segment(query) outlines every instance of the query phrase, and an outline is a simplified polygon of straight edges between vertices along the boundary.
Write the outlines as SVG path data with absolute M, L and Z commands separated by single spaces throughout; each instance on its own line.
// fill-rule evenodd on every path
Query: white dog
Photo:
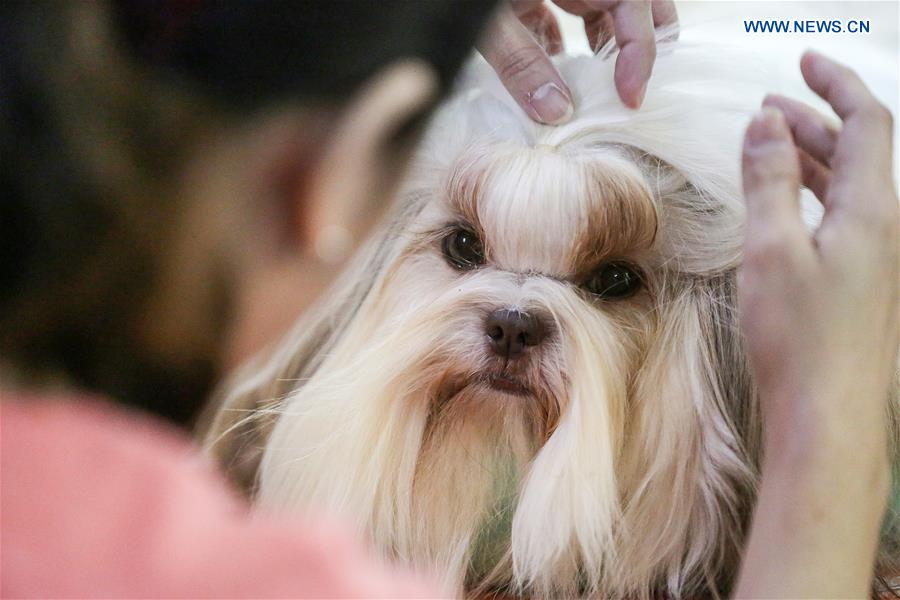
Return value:
M 759 106 L 762 88 L 704 49 L 663 45 L 642 110 L 623 108 L 612 85 L 613 60 L 598 58 L 563 59 L 560 66 L 578 108 L 570 124 L 550 128 L 529 121 L 487 70 L 479 71 L 436 116 L 406 184 L 395 219 L 312 318 L 303 321 L 275 355 L 249 368 L 233 387 L 209 439 L 228 467 L 242 475 L 263 507 L 280 510 L 320 509 L 349 518 L 386 556 L 436 572 L 455 593 L 494 591 L 549 597 L 588 595 L 631 597 L 716 595 L 727 591 L 736 571 L 755 492 L 762 423 L 736 323 L 734 283 L 742 242 L 739 149 L 746 123 Z M 898 422 L 896 401 L 890 401 L 893 428 Z M 234 407 L 256 407 L 250 419 Z

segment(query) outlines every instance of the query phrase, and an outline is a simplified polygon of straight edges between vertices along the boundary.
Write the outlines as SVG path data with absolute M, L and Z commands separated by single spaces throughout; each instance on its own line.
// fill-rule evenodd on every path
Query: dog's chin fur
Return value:
M 473 80 L 436 117 L 406 185 L 395 219 L 330 295 L 317 316 L 303 322 L 274 355 L 249 369 L 231 389 L 228 405 L 256 408 L 251 419 L 237 420 L 224 410 L 209 440 L 238 439 L 225 453 L 230 464 L 248 426 L 267 433 L 254 489 L 259 503 L 270 510 L 320 509 L 348 517 L 386 556 L 428 569 L 455 593 L 492 590 L 550 597 L 598 594 L 617 597 L 686 596 L 726 593 L 737 566 L 755 490 L 762 423 L 735 322 L 734 272 L 739 263 L 743 215 L 737 167 L 742 131 L 765 87 L 737 78 L 727 62 L 710 61 L 708 49 L 662 47 L 643 110 L 629 111 L 614 96 L 611 59 L 564 59 L 559 65 L 572 87 L 578 109 L 571 123 L 551 129 L 530 122 L 486 71 L 476 68 Z M 501 308 L 535 315 L 547 325 L 545 340 L 514 361 L 491 354 L 483 323 L 487 314 Z M 643 271 L 645 287 L 626 299 L 599 299 L 583 289 L 584 275 L 609 260 L 627 260 Z M 462 222 L 485 242 L 487 261 L 479 268 L 463 271 L 451 267 L 441 254 L 441 237 Z M 890 400 L 891 426 L 896 427 L 897 402 Z

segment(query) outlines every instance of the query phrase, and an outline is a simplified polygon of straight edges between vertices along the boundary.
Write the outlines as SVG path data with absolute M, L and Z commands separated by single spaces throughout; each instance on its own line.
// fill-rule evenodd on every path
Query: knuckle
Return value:
M 749 273 L 757 273 L 759 269 L 766 270 L 778 266 L 784 266 L 783 259 L 789 256 L 791 247 L 787 235 L 772 227 L 748 240 L 745 249 L 744 262 Z
M 629 8 L 633 9 L 636 14 L 650 14 L 652 10 L 652 4 L 651 0 L 635 0 L 627 1 L 623 2 L 621 1 L 616 4 L 620 6 L 630 5 Z
M 518 48 L 505 55 L 500 62 L 497 72 L 500 78 L 505 81 L 515 80 L 530 72 L 542 62 L 543 58 L 542 51 L 535 47 L 527 46 L 526 47 Z
M 756 160 L 749 162 L 747 169 L 747 173 L 752 179 L 760 181 L 781 181 L 791 179 L 793 175 L 790 170 L 778 161 L 772 159 L 772 157 L 769 157 L 765 160 Z
M 856 223 L 867 233 L 885 240 L 896 236 L 896 232 L 898 228 L 898 217 L 896 209 L 896 201 L 891 202 L 876 198 L 863 199 L 862 206 L 856 212 Z
M 888 175 L 882 185 L 875 182 L 866 182 L 862 185 L 856 185 L 852 182 L 844 181 L 834 186 L 832 197 L 843 205 L 846 215 L 844 219 L 850 224 L 858 225 L 870 234 L 889 236 L 900 226 L 900 208 L 896 195 L 890 191 L 893 185 Z
M 754 184 L 762 184 L 768 182 L 796 182 L 799 178 L 795 155 L 787 145 L 782 143 L 769 143 L 764 148 L 752 149 L 745 151 L 743 165 L 744 177 L 747 182 Z
M 888 131 L 892 131 L 894 119 L 892 114 L 888 108 L 882 103 L 876 100 L 874 103 L 875 105 L 873 109 L 875 120 L 881 124 L 883 124 Z
M 647 38 L 645 43 L 646 47 L 646 51 L 651 61 L 655 61 L 657 54 L 657 46 L 652 29 Z
M 867 120 L 876 125 L 890 131 L 893 125 L 893 117 L 888 108 L 874 97 L 868 96 L 861 104 L 860 111 L 861 115 Z

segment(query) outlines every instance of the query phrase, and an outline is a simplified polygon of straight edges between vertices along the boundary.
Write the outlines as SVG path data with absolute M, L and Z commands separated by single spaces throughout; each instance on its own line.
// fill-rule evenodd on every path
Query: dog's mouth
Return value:
M 485 376 L 484 381 L 488 386 L 495 390 L 509 394 L 519 396 L 524 396 L 531 395 L 532 392 L 528 385 L 520 379 L 504 373 L 498 374 L 489 374 Z
M 444 393 L 441 395 L 445 401 L 453 398 L 467 388 L 476 388 L 487 389 L 509 395 L 522 397 L 535 395 L 535 390 L 523 379 L 502 370 L 501 372 L 483 372 L 471 377 L 458 379 L 452 384 L 444 388 Z
M 518 370 L 498 366 L 494 368 L 489 367 L 474 373 L 460 374 L 450 379 L 445 379 L 434 397 L 435 409 L 443 418 L 460 410 L 467 415 L 478 415 L 477 419 L 492 418 L 498 414 L 514 415 L 525 419 L 530 425 L 536 440 L 546 440 L 553 432 L 559 419 L 562 407 L 553 392 L 542 385 L 539 377 L 531 376 Z

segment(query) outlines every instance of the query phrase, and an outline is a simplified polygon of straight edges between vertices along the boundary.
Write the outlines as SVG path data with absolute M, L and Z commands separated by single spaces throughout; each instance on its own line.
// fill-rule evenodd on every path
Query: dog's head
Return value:
M 315 507 L 348 515 L 387 554 L 437 571 L 453 587 L 501 586 L 553 595 L 598 591 L 608 594 L 684 593 L 720 588 L 734 569 L 754 489 L 761 423 L 735 325 L 734 272 L 739 262 L 743 211 L 739 192 L 738 157 L 742 128 L 758 104 L 759 94 L 709 81 L 729 76 L 688 50 L 661 56 L 642 111 L 622 108 L 614 94 L 610 61 L 582 59 L 561 64 L 579 108 L 571 124 L 553 128 L 533 124 L 491 83 L 480 81 L 446 106 L 436 118 L 405 187 L 396 219 L 322 308 L 325 313 L 303 328 L 240 395 L 280 401 L 264 412 L 277 418 L 259 469 L 258 499 L 269 507 Z

